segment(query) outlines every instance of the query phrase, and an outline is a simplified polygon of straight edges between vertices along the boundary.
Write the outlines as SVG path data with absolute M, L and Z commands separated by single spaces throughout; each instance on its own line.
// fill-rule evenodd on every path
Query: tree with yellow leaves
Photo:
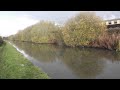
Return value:
M 63 33 L 63 38 L 66 45 L 75 47 L 76 46 L 88 46 L 90 42 L 94 40 L 103 32 L 104 32 L 106 27 L 104 23 L 103 25 L 103 20 L 93 12 L 81 12 L 81 13 L 67 21 L 64 27 L 64 29 L 62 33 Z

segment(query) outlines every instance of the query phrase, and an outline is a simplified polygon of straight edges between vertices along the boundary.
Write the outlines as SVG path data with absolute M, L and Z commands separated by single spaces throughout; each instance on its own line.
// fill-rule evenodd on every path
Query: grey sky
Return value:
M 47 20 L 54 21 L 54 22 L 62 24 L 63 23 L 70 18 L 80 12 L 81 11 L 0 11 L 0 35 L 5 36 L 12 35 L 10 34 L 15 34 L 17 31 L 25 28 L 40 21 L 41 20 Z M 104 18 L 105 19 L 107 19 L 120 18 L 120 11 L 96 11 L 96 14 Z

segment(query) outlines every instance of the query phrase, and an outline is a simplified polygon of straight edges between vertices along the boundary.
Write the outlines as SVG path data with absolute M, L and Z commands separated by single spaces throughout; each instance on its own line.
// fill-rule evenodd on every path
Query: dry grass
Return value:
M 111 34 L 110 34 L 106 32 L 104 33 L 97 38 L 97 39 L 92 42 L 89 43 L 90 46 L 93 47 L 103 48 L 111 50 L 116 50 L 120 47 L 118 47 L 120 38 L 120 34 L 115 33 Z

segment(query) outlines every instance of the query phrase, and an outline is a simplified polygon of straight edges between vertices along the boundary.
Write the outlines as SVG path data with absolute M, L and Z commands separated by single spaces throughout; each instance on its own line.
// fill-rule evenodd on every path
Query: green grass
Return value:
M 5 44 L 7 45 L 0 46 L 0 79 L 48 79 L 50 78 L 47 74 L 42 71 L 37 67 L 35 66 L 29 61 L 21 54 L 12 46 L 8 43 Z

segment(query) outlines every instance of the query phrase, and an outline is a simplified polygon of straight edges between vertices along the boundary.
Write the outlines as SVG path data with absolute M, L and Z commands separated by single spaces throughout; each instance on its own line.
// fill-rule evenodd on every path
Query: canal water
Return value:
M 39 67 L 51 77 L 51 78 L 56 79 L 115 79 L 120 78 L 120 53 L 116 53 L 115 51 L 104 50 L 100 49 L 88 48 L 71 48 L 59 46 L 48 44 L 37 44 L 22 42 L 11 42 L 12 45 L 28 59 L 35 65 Z

